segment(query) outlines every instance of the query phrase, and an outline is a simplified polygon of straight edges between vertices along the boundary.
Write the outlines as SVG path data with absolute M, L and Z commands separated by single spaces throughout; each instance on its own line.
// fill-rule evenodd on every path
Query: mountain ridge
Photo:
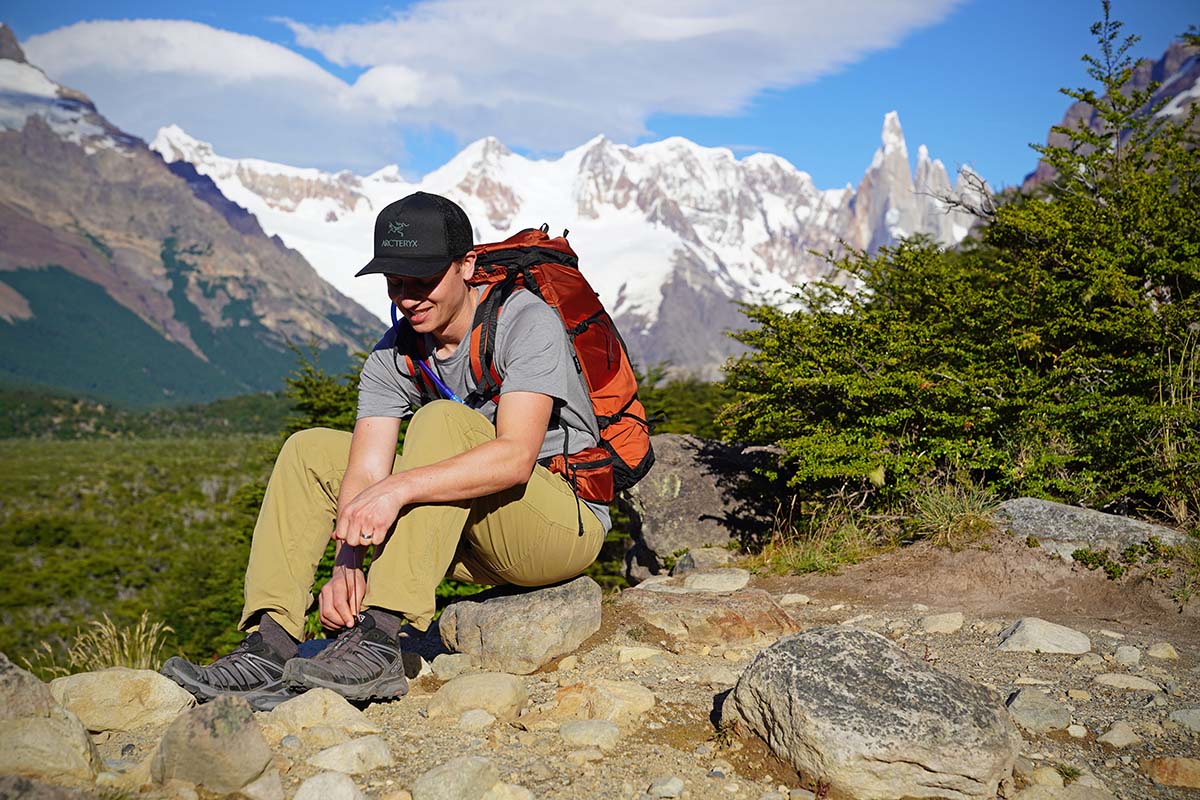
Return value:
M 0 323 L 1 381 L 11 385 L 54 386 L 137 405 L 203 401 L 246 392 L 279 389 L 295 361 L 287 347 L 313 342 L 321 362 L 339 370 L 378 333 L 375 319 L 320 278 L 299 253 L 265 234 L 254 216 L 225 200 L 211 180 L 179 164 L 172 169 L 140 139 L 113 126 L 84 94 L 55 84 L 26 59 L 7 25 L 0 29 L 0 132 Z
M 739 347 L 724 331 L 744 325 L 738 302 L 788 303 L 796 286 L 815 280 L 845 280 L 833 273 L 825 254 L 840 255 L 848 247 L 872 251 L 905 235 L 924 231 L 947 246 L 958 243 L 974 222 L 966 213 L 947 208 L 941 197 L 979 190 L 962 176 L 953 188 L 944 166 L 920 147 L 916 176 L 911 170 L 898 114 L 886 115 L 880 146 L 859 185 L 819 190 L 810 175 L 779 156 L 763 153 L 737 158 L 730 149 L 704 147 L 679 136 L 634 146 L 616 143 L 601 134 L 553 159 L 533 160 L 514 153 L 494 136 L 471 142 L 445 164 L 416 181 L 406 181 L 394 164 L 361 177 L 348 172 L 332 173 L 252 159 L 225 158 L 175 125 L 161 129 L 150 144 L 168 163 L 186 161 L 259 219 L 264 229 L 303 253 L 328 280 L 385 320 L 389 304 L 383 291 L 350 276 L 369 259 L 374 216 L 383 205 L 417 189 L 445 194 L 462 204 L 475 225 L 476 241 L 490 241 L 547 221 L 555 231 L 568 228 L 583 270 L 619 323 L 636 361 L 645 365 L 668 362 L 676 367 L 711 375 Z

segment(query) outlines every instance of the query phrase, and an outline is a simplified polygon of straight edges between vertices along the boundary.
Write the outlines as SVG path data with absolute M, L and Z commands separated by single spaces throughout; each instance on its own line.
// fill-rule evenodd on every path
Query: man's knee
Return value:
M 277 463 L 292 461 L 304 462 L 310 460 L 316 455 L 345 448 L 345 440 L 348 435 L 344 432 L 326 428 L 312 428 L 295 432 L 288 437 L 280 451 Z

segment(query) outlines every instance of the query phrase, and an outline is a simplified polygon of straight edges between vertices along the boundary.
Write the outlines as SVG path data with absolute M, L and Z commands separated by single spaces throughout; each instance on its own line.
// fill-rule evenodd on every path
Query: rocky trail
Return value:
M 1011 799 L 1200 798 L 1200 602 L 1179 603 L 1169 595 L 1173 565 L 1155 554 L 1187 539 L 1177 532 L 1039 501 L 1019 500 L 1000 506 L 1002 529 L 958 551 L 916 543 L 830 575 L 759 577 L 737 567 L 728 550 L 694 545 L 666 575 L 649 536 L 640 541 L 642 580 L 633 588 L 605 597 L 588 577 L 524 594 L 486 593 L 450 606 L 430 633 L 403 632 L 410 693 L 392 701 L 354 706 L 327 690 L 313 690 L 267 711 L 253 712 L 243 699 L 223 698 L 203 706 L 158 673 L 117 668 L 43 682 L 0 657 L 0 798 L 186 798 L 438 800 L 517 800 L 521 798 L 788 798 L 1002 797 Z M 1115 581 L 1073 560 L 1080 548 L 1115 553 L 1141 553 Z

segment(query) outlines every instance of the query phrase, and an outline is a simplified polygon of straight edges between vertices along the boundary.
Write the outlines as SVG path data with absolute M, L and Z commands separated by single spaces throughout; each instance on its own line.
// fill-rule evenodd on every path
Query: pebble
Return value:
M 1084 634 L 1071 628 L 1053 623 L 1034 617 L 1026 617 L 1018 621 L 1005 632 L 998 649 L 1004 652 L 1013 652 L 1080 655 L 1092 649 L 1090 639 Z
M 662 798 L 677 798 L 682 794 L 684 787 L 684 783 L 682 779 L 674 776 L 663 776 L 653 780 L 646 791 L 651 797 Z
M 1138 648 L 1128 645 L 1122 645 L 1117 648 L 1114 656 L 1116 663 L 1125 666 L 1135 666 L 1140 663 L 1141 657 L 1141 652 Z
M 386 742 L 378 735 L 372 735 L 324 749 L 308 759 L 308 763 L 321 769 L 353 774 L 359 774 L 383 767 L 394 766 L 394 761 L 391 751 Z
M 521 679 L 511 674 L 491 672 L 458 676 L 439 688 L 430 701 L 428 711 L 430 717 L 447 716 L 456 717 L 471 709 L 482 708 L 499 718 L 508 719 L 514 717 L 527 702 L 527 691 Z
M 295 794 L 293 800 L 366 800 L 366 796 L 359 790 L 352 779 L 347 775 L 340 772 L 328 771 L 318 774 L 304 781 Z
M 587 748 L 573 751 L 567 754 L 566 759 L 568 762 L 576 765 L 582 765 L 590 762 L 602 760 L 604 755 L 599 749 L 593 748 Z
M 1114 749 L 1119 749 L 1135 745 L 1141 741 L 1130 724 L 1123 719 L 1114 723 L 1107 732 L 1098 737 L 1098 741 L 1107 746 Z
M 656 658 L 661 658 L 665 656 L 665 652 L 657 648 L 645 647 L 621 647 L 618 651 L 618 663 L 624 664 L 629 663 L 643 661 Z
M 1066 729 L 1070 724 L 1071 716 L 1069 710 L 1062 704 L 1048 697 L 1040 691 L 1033 689 L 1023 689 L 1014 693 L 1007 702 L 1009 713 L 1017 724 L 1031 732 L 1044 733 Z
M 466 711 L 459 717 L 458 724 L 459 729 L 465 732 L 474 733 L 484 730 L 496 721 L 496 717 L 484 709 L 477 708 Z
M 1098 631 L 1099 635 L 1103 636 L 1107 638 L 1119 641 L 1125 638 L 1124 634 L 1106 629 L 1102 629 Z
M 912 607 L 913 611 L 920 613 L 926 612 L 930 610 L 929 606 L 919 603 L 914 603 Z
M 1200 708 L 1193 708 L 1174 711 L 1169 716 L 1169 720 L 1177 725 L 1194 733 L 1200 733 Z
M 736 650 L 726 650 L 723 655 L 723 658 L 728 661 L 735 662 L 743 660 L 746 658 L 746 654 L 742 651 Z
M 569 655 L 560 660 L 557 666 L 557 671 L 562 672 L 573 670 L 578 666 L 579 658 L 575 655 Z
M 780 605 L 785 607 L 799 605 L 807 605 L 812 602 L 811 598 L 806 595 L 798 593 L 789 593 L 781 596 L 778 601 Z
M 957 632 L 963 627 L 964 617 L 961 612 L 950 612 L 922 617 L 919 622 L 920 629 L 929 634 L 952 634 Z
M 1101 668 L 1105 663 L 1103 658 L 1099 655 L 1095 653 L 1086 653 L 1076 660 L 1075 666 L 1086 669 L 1094 669 Z
M 843 603 L 839 603 L 830 606 L 828 610 L 831 611 L 841 611 L 845 609 L 847 605 Z
M 1160 660 L 1178 660 L 1179 657 L 1177 652 L 1171 644 L 1164 642 L 1153 644 L 1146 652 L 1148 657 Z
M 1144 691 L 1158 693 L 1161 689 L 1158 684 L 1140 677 L 1118 673 L 1103 673 L 1092 678 L 1094 683 L 1112 688 L 1131 691 Z
M 800 788 L 794 788 L 789 793 L 789 800 L 816 800 L 816 794 L 806 789 Z
M 604 720 L 573 720 L 562 724 L 559 729 L 559 734 L 567 744 L 582 748 L 598 748 L 602 750 L 609 750 L 616 746 L 621 737 L 620 729 L 614 723 Z
M 470 655 L 465 653 L 443 654 L 434 657 L 431 667 L 434 676 L 441 681 L 449 681 L 475 669 Z
M 1087 728 L 1081 725 L 1075 724 L 1067 726 L 1067 733 L 1073 738 L 1083 739 L 1087 737 L 1088 733 Z
M 499 783 L 499 775 L 496 768 L 490 760 L 477 756 L 467 756 L 454 759 L 429 770 L 417 778 L 411 788 L 413 800 L 461 800 L 461 798 L 481 798 Z
M 1081 702 L 1089 702 L 1092 698 L 1091 693 L 1085 690 L 1077 689 L 1069 689 L 1066 694 L 1070 699 Z
M 1053 767 L 1043 766 L 1033 770 L 1030 777 L 1030 782 L 1035 785 L 1058 787 L 1063 787 L 1064 783 L 1062 775 Z
M 683 588 L 695 591 L 718 592 L 732 592 L 743 588 L 749 583 L 750 573 L 746 570 L 738 568 L 723 568 L 709 571 L 690 573 L 683 578 Z

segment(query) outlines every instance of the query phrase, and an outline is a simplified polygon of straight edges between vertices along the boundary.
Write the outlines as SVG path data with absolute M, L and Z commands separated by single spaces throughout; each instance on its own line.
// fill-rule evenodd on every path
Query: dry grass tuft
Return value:
M 157 670 L 161 665 L 167 634 L 175 631 L 160 621 L 150 621 L 148 610 L 143 612 L 139 620 L 133 627 L 119 627 L 105 613 L 102 620 L 92 620 L 87 630 L 78 630 L 74 640 L 63 656 L 44 640 L 35 652 L 33 661 L 24 658 L 25 667 L 43 679 L 119 666 L 140 669 Z

